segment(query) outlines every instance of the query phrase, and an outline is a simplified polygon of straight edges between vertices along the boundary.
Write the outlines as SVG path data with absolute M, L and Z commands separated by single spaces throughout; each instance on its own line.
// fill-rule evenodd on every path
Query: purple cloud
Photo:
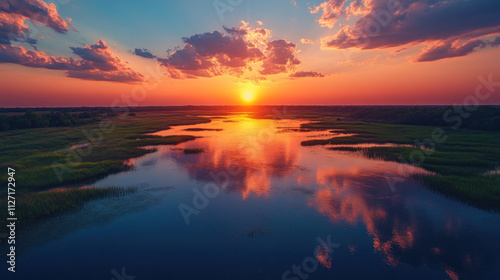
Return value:
M 487 45 L 483 40 L 474 40 L 461 44 L 458 42 L 450 42 L 450 41 L 435 45 L 429 47 L 423 50 L 415 59 L 416 62 L 436 61 L 441 59 L 448 58 L 464 56 L 472 52 L 476 49 L 483 48 Z
M 321 73 L 309 71 L 298 71 L 289 75 L 291 76 L 289 77 L 293 78 L 297 78 L 314 77 L 323 77 L 325 76 Z
M 133 50 L 133 54 L 134 54 L 141 57 L 151 59 L 155 58 L 156 56 L 151 53 L 152 52 L 147 49 L 143 49 L 135 48 L 134 52 Z
M 54 3 L 48 4 L 46 2 L 39 0 L 10 0 L 8 1 L 0 1 L 0 44 L 9 44 L 13 41 L 22 41 L 32 44 L 36 43 L 36 39 L 29 38 L 29 28 L 25 21 L 30 19 L 31 22 L 47 26 L 57 32 L 62 33 L 66 33 L 68 30 L 68 25 L 59 14 Z
M 67 77 L 91 80 L 104 81 L 127 82 L 135 82 L 142 81 L 143 77 L 141 74 L 134 71 L 128 67 L 118 58 L 113 55 L 110 49 L 103 40 L 99 40 L 97 43 L 89 46 L 71 48 L 75 54 L 81 57 L 80 59 L 57 57 L 51 56 L 41 51 L 24 49 L 22 46 L 0 45 L 0 63 L 12 63 L 37 68 L 43 68 L 55 70 L 67 70 Z
M 214 31 L 183 38 L 184 44 L 183 48 L 176 51 L 166 58 L 158 58 L 159 63 L 165 67 L 172 78 L 209 77 L 221 76 L 226 74 L 239 77 L 250 71 L 254 71 L 261 75 L 270 75 L 290 72 L 301 63 L 297 56 L 297 50 L 296 45 L 285 40 L 269 40 L 271 32 L 264 28 L 252 28 L 247 23 L 243 22 L 241 27 L 224 27 L 225 33 Z
M 426 50 L 435 53 L 440 52 L 442 57 L 455 57 L 465 55 L 480 47 L 477 40 L 491 35 L 500 33 L 500 0 L 482 0 L 472 1 L 460 0 L 450 1 L 428 0 L 400 0 L 396 1 L 376 0 L 356 0 L 352 2 L 345 0 L 330 0 L 318 5 L 312 12 L 321 14 L 319 22 L 322 26 L 333 27 L 339 19 L 354 16 L 360 16 L 353 24 L 341 26 L 339 31 L 332 37 L 324 38 L 322 44 L 324 48 L 345 49 L 349 48 L 372 49 L 380 49 L 425 43 L 432 46 L 438 45 L 442 41 L 449 42 L 462 41 L 461 47 L 448 47 L 448 54 L 444 54 L 445 44 L 435 50 Z

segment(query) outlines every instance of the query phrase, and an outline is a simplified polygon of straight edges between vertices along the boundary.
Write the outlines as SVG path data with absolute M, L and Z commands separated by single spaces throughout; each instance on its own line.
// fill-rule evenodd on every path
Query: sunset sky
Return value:
M 500 81 L 500 1 L 496 0 L 328 0 L 295 0 L 268 1 L 261 0 L 131 1 L 73 0 L 44 1 L 40 0 L 0 0 L 0 107 L 33 106 L 105 106 L 126 105 L 124 101 L 141 94 L 133 103 L 138 106 L 161 105 L 238 105 L 242 104 L 275 105 L 413 104 L 462 104 L 480 85 L 479 77 L 492 76 L 493 81 Z M 500 89 L 482 103 L 500 105 Z

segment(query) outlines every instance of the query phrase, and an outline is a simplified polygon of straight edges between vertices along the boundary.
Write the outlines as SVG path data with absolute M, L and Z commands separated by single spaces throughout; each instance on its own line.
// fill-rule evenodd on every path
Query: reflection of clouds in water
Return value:
M 500 248 L 499 243 L 493 244 L 485 240 L 494 240 L 498 232 L 492 232 L 485 228 L 480 229 L 468 227 L 459 214 L 461 210 L 466 211 L 472 211 L 469 207 L 455 202 L 458 209 L 456 214 L 426 212 L 429 216 L 422 215 L 421 211 L 412 211 L 405 198 L 411 199 L 412 193 L 400 189 L 396 195 L 391 193 L 382 177 L 366 176 L 357 172 L 340 173 L 333 171 L 330 175 L 322 171 L 317 177 L 320 188 L 309 200 L 309 206 L 316 208 L 318 212 L 328 217 L 331 223 L 347 223 L 353 226 L 362 221 L 368 233 L 373 239 L 373 247 L 375 251 L 381 254 L 388 265 L 395 266 L 405 263 L 415 267 L 427 265 L 434 267 L 450 267 L 446 272 L 450 276 L 463 277 L 473 277 L 470 279 L 480 279 L 481 273 L 492 269 L 500 260 L 498 252 Z M 433 215 L 437 217 L 449 217 L 444 223 L 433 223 Z M 408 183 L 404 187 L 411 189 L 416 186 Z M 446 202 L 446 198 L 435 195 L 438 199 Z M 436 212 L 443 209 L 435 207 Z
M 267 197 L 270 192 L 272 177 L 281 178 L 294 172 L 297 168 L 296 162 L 298 154 L 295 150 L 297 146 L 290 142 L 289 135 L 274 137 L 272 143 L 261 144 L 256 139 L 250 140 L 249 145 L 242 148 L 244 142 L 246 146 L 247 137 L 257 136 L 260 128 L 266 128 L 271 125 L 262 125 L 260 121 L 252 121 L 246 120 L 243 127 L 236 127 L 231 123 L 224 131 L 234 136 L 224 135 L 220 137 L 216 134 L 184 144 L 184 147 L 202 147 L 206 153 L 191 156 L 187 156 L 180 152 L 171 150 L 164 154 L 164 158 L 170 158 L 174 160 L 185 168 L 190 178 L 198 181 L 213 182 L 214 178 L 210 174 L 224 171 L 235 170 L 230 177 L 227 192 L 241 192 L 244 200 L 251 194 Z
M 325 131 L 304 131 L 299 128 L 300 121 L 278 127 L 271 143 L 263 145 L 255 144 L 254 156 L 249 156 L 248 151 L 240 146 L 241 140 L 257 134 L 258 129 L 269 125 L 266 120 L 252 121 L 240 120 L 244 125 L 232 123 L 218 123 L 213 126 L 224 128 L 223 132 L 204 131 L 204 137 L 178 146 L 183 148 L 202 147 L 206 153 L 186 157 L 181 151 L 168 149 L 162 157 L 172 159 L 185 170 L 190 178 L 203 182 L 215 182 L 210 174 L 237 168 L 239 172 L 231 176 L 227 191 L 241 193 L 243 200 L 252 195 L 264 198 L 271 196 L 274 187 L 280 187 L 280 193 L 297 196 L 305 196 L 309 205 L 328 218 L 332 224 L 346 223 L 355 228 L 361 221 L 371 239 L 371 250 L 381 255 L 385 263 L 392 266 L 406 264 L 416 267 L 428 265 L 442 270 L 444 275 L 460 277 L 473 275 L 480 278 L 482 271 L 490 270 L 500 259 L 496 253 L 500 248 L 499 244 L 488 244 L 487 240 L 496 240 L 499 229 L 489 231 L 485 228 L 469 228 L 465 225 L 474 225 L 473 221 L 464 222 L 458 213 L 468 214 L 476 210 L 431 193 L 410 181 L 403 183 L 393 192 L 387 182 L 386 173 L 406 175 L 423 172 L 420 168 L 402 165 L 398 163 L 367 159 L 358 154 L 328 150 L 324 147 L 301 147 L 300 142 L 310 137 L 325 136 Z M 238 232 L 252 236 L 267 231 L 259 226 L 259 222 L 252 220 Z M 349 247 L 350 255 L 365 254 L 366 248 L 352 243 Z M 316 257 L 326 267 L 332 267 L 326 252 L 319 252 Z M 447 210 L 446 204 L 450 205 L 453 210 Z M 493 224 L 498 221 L 491 215 Z
M 332 268 L 332 253 L 326 244 L 321 244 L 320 247 L 321 248 L 317 251 L 316 258 L 321 265 L 328 269 Z
M 265 194 L 269 194 L 271 185 L 271 177 L 281 178 L 292 173 L 296 170 L 295 159 L 282 154 L 272 158 L 258 162 L 254 162 L 238 154 L 232 154 L 231 156 L 215 158 L 217 156 L 212 153 L 207 152 L 202 155 L 194 157 L 187 157 L 180 153 L 172 153 L 169 157 L 173 159 L 178 163 L 184 166 L 190 178 L 198 181 L 209 182 L 215 181 L 211 173 L 226 172 L 230 170 L 235 170 L 230 178 L 229 183 L 226 188 L 228 192 L 240 191 L 245 199 L 249 193 L 254 193 L 259 196 Z

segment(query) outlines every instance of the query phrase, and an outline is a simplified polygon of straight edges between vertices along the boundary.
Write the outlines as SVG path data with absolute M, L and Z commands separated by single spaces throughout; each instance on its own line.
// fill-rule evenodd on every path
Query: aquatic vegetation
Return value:
M 433 190 L 451 197 L 456 198 L 473 206 L 480 207 L 480 208 L 495 211 L 500 211 L 500 207 L 499 203 L 500 199 L 500 175 L 481 175 L 465 177 L 466 176 L 454 176 L 432 175 L 420 175 L 415 175 L 415 179 L 420 181 L 431 188 Z
M 93 124 L 75 127 L 39 128 L 24 130 L 12 130 L 0 133 L 0 168 L 10 167 L 26 172 L 19 172 L 18 180 L 23 181 L 18 190 L 28 192 L 34 190 L 41 190 L 79 182 L 83 180 L 95 179 L 130 168 L 124 161 L 155 151 L 155 149 L 143 147 L 162 145 L 174 145 L 184 142 L 194 140 L 194 136 L 184 135 L 161 137 L 146 134 L 166 129 L 171 126 L 204 123 L 210 122 L 208 118 L 157 112 L 148 112 L 144 113 L 138 113 L 133 118 L 114 116 L 109 118 L 112 129 L 108 132 L 103 132 L 99 124 Z M 64 168 L 71 171 L 62 173 L 60 181 L 53 168 Z M 87 146 L 71 150 L 69 148 L 84 143 L 91 143 Z M 0 173 L 0 179 L 4 180 L 6 175 Z M 0 197 L 6 192 L 2 189 Z
M 131 188 L 111 187 L 105 188 L 85 187 L 80 188 L 58 189 L 42 192 L 23 194 L 19 194 L 16 199 L 16 216 L 22 225 L 34 220 L 55 216 L 66 213 L 69 211 L 76 210 L 82 206 L 87 202 L 98 199 L 127 195 L 137 192 L 138 188 Z M 0 206 L 6 210 L 6 199 L 0 199 Z M 4 220 L 8 211 L 1 211 L 0 218 Z
M 387 143 L 404 144 L 409 146 L 367 147 L 329 147 L 329 149 L 360 153 L 369 158 L 391 161 L 415 165 L 435 173 L 434 175 L 419 175 L 415 178 L 431 189 L 484 209 L 500 210 L 500 183 L 498 175 L 485 175 L 486 172 L 495 169 L 500 163 L 500 134 L 495 132 L 488 132 L 464 129 L 457 130 L 447 129 L 442 129 L 445 141 L 438 143 L 431 141 L 424 144 L 424 139 L 430 139 L 436 127 L 427 126 L 405 125 L 340 121 L 328 119 L 319 122 L 304 124 L 304 128 L 342 129 L 346 132 L 355 132 L 355 136 L 305 141 L 300 144 L 305 146 L 334 144 Z

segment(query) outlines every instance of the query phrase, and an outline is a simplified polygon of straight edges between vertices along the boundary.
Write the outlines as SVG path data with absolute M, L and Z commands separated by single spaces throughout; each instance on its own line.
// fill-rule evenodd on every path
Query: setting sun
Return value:
M 243 91 L 242 97 L 244 101 L 248 103 L 254 100 L 255 98 L 255 92 L 252 90 L 247 89 Z

